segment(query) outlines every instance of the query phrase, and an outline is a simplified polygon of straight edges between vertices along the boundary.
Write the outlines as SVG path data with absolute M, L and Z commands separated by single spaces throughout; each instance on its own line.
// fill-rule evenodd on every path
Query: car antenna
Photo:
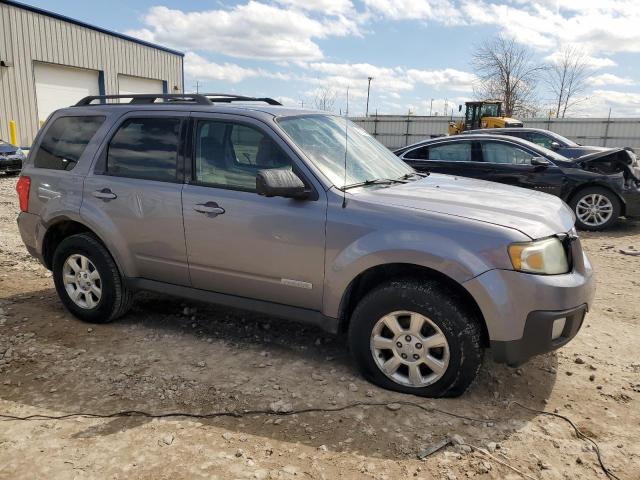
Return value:
M 348 122 L 349 122 L 348 118 L 345 118 L 345 143 L 344 166 L 344 174 L 343 193 L 343 197 L 342 208 L 346 208 L 346 194 L 347 172 L 347 166 L 348 144 Z

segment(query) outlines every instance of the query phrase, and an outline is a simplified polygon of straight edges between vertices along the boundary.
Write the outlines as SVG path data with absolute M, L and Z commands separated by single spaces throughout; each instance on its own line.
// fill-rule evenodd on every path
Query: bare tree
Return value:
M 546 82 L 554 96 L 555 118 L 562 117 L 563 119 L 569 109 L 586 98 L 580 96 L 585 90 L 588 71 L 587 57 L 583 50 L 577 47 L 571 46 L 567 46 L 561 50 L 557 56 L 551 61 L 548 69 L 547 69 Z
M 336 91 L 329 87 L 323 87 L 316 90 L 315 95 L 314 102 L 316 110 L 332 111 L 336 101 L 337 96 Z
M 529 111 L 537 109 L 537 100 L 535 96 L 536 86 L 545 67 L 535 62 L 532 50 L 525 46 L 517 43 L 512 39 L 499 36 L 486 41 L 477 48 L 472 57 L 472 65 L 478 78 L 478 83 L 474 88 L 476 96 L 485 99 L 497 99 L 503 102 L 505 116 L 510 116 L 520 113 L 525 114 Z

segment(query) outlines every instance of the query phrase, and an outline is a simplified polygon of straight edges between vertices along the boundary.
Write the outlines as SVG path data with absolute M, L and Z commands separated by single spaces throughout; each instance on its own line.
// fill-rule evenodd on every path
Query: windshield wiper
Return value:
M 342 188 L 342 190 L 346 190 L 350 189 L 364 186 L 377 185 L 387 185 L 395 183 L 408 183 L 403 179 L 389 179 L 382 178 L 378 179 L 368 180 L 347 185 Z

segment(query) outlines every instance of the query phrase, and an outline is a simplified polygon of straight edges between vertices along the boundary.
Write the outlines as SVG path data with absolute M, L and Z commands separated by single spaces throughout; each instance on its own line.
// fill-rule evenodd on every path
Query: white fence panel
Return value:
M 640 151 L 640 118 L 567 118 L 563 119 L 534 118 L 522 120 L 525 127 L 547 129 L 564 136 L 581 144 L 590 145 L 616 147 L 631 147 Z M 444 116 L 434 117 L 383 115 L 351 118 L 386 146 L 392 150 L 436 136 L 446 135 L 449 122 L 453 119 Z M 460 117 L 453 117 L 454 121 L 459 121 Z

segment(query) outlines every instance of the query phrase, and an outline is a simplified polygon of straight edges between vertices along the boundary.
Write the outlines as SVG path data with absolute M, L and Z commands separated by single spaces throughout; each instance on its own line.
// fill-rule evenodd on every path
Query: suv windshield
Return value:
M 379 180 L 395 180 L 414 173 L 414 170 L 371 136 L 365 130 L 344 118 L 328 115 L 309 115 L 305 116 L 287 117 L 278 119 L 279 124 L 292 140 L 335 186 L 342 189 L 346 186 Z M 347 150 L 347 171 L 345 176 L 345 139 Z

